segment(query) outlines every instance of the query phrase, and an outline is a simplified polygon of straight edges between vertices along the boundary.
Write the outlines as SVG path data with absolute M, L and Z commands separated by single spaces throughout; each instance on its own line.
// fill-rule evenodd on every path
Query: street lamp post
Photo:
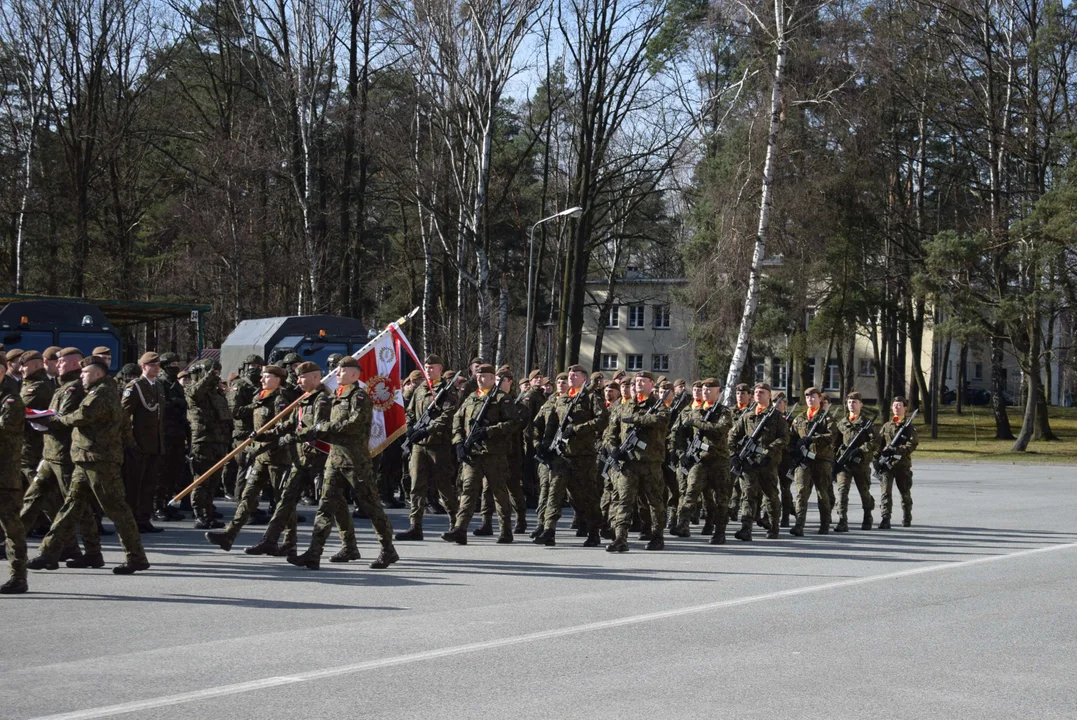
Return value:
M 583 213 L 582 207 L 575 206 L 540 220 L 531 226 L 529 233 L 528 281 L 527 286 L 526 309 L 524 376 L 530 371 L 532 336 L 533 290 L 534 279 L 533 258 L 534 231 L 538 226 L 549 221 L 564 217 L 577 217 Z

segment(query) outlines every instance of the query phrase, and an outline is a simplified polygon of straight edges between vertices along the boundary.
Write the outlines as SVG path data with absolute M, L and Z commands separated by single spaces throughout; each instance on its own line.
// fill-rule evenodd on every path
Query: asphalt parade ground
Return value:
M 31 572 L 29 595 L 0 598 L 0 717 L 5 718 L 423 718 L 783 718 L 1077 718 L 1077 553 L 1075 467 L 917 464 L 915 468 L 914 527 L 863 533 L 855 491 L 848 534 L 818 536 L 814 506 L 805 537 L 735 541 L 715 548 L 703 537 L 667 538 L 666 551 L 650 553 L 632 535 L 627 555 L 582 547 L 564 517 L 556 548 L 538 547 L 522 536 L 512 546 L 473 536 L 465 548 L 440 541 L 446 516 L 428 516 L 425 542 L 397 543 L 402 560 L 386 572 L 367 568 L 378 552 L 368 521 L 357 521 L 363 560 L 343 566 L 326 562 L 340 544 L 335 532 L 319 572 L 295 568 L 280 558 L 244 556 L 242 549 L 259 539 L 262 527 L 246 527 L 230 554 L 208 545 L 190 522 L 166 524 L 167 532 L 145 537 L 152 570 L 121 578 L 108 570 L 122 559 L 115 536 L 105 537 L 107 569 Z M 309 534 L 315 508 L 302 508 L 301 548 Z M 393 510 L 394 530 L 406 529 L 406 511 Z

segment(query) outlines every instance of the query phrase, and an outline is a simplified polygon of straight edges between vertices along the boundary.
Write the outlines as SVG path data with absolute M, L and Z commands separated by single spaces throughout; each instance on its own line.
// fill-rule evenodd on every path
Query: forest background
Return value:
M 811 348 L 825 346 L 841 365 L 842 388 L 851 387 L 855 338 L 870 340 L 879 398 L 907 393 L 920 408 L 938 391 L 920 363 L 927 329 L 938 346 L 983 347 L 991 359 L 996 437 L 1014 437 L 1002 393 L 1003 353 L 1013 352 L 1023 373 L 1025 413 L 1015 447 L 1052 435 L 1047 413 L 1052 363 L 1074 373 L 1073 312 L 1077 302 L 1077 124 L 1077 11 L 1059 0 L 773 0 L 206 0 L 0 0 L 0 264 L 12 292 L 211 304 L 206 340 L 216 346 L 242 318 L 322 313 L 356 316 L 375 328 L 416 305 L 423 309 L 409 332 L 420 351 L 437 351 L 456 367 L 475 354 L 523 368 L 527 333 L 534 355 L 543 358 L 548 333 L 555 370 L 577 361 L 587 314 L 606 310 L 584 282 L 597 279 L 609 304 L 629 267 L 656 278 L 688 277 L 677 299 L 695 314 L 693 333 L 703 373 L 739 380 L 757 357 L 790 352 L 800 369 Z M 156 330 L 155 347 L 191 351 L 190 331 L 180 323 Z M 533 249 L 535 291 L 531 328 L 526 323 L 529 253 Z M 534 224 L 576 206 L 578 215 Z

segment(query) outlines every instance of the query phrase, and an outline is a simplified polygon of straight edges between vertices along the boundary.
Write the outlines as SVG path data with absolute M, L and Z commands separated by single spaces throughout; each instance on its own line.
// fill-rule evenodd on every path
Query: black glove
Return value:
M 442 413 L 442 409 L 436 404 L 432 404 L 428 409 L 428 416 L 432 419 L 436 419 Z
M 686 453 L 680 457 L 680 463 L 681 467 L 687 471 L 692 467 L 693 463 L 692 458 Z
M 608 455 L 610 459 L 617 463 L 621 462 L 625 459 L 626 455 L 621 449 L 620 447 L 614 447 L 609 450 Z
M 632 414 L 626 414 L 619 419 L 622 424 L 632 425 L 636 424 L 637 418 Z
M 473 429 L 472 436 L 474 442 L 481 442 L 488 437 L 488 430 L 486 426 L 479 426 Z
M 756 467 L 760 469 L 764 469 L 768 468 L 771 464 L 771 458 L 769 454 L 764 454 L 757 459 L 756 463 Z
M 414 444 L 427 438 L 430 433 L 428 429 L 420 428 L 421 429 L 416 429 L 409 433 L 409 443 Z
M 279 447 L 286 447 L 290 445 L 295 443 L 297 439 L 294 435 L 290 434 L 286 434 L 278 439 L 277 443 Z
M 570 425 L 565 427 L 562 431 L 562 437 L 567 440 L 572 438 L 577 434 L 576 430 Z
M 465 462 L 466 456 L 466 451 L 463 443 L 457 443 L 454 447 L 457 462 L 461 464 Z

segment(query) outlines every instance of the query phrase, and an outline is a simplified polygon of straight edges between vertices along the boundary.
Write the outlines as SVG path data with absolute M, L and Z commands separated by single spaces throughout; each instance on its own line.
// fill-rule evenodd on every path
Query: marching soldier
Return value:
M 268 365 L 263 368 L 261 379 L 262 389 L 255 404 L 252 418 L 255 429 L 251 434 L 254 459 L 241 497 L 238 501 L 234 517 L 225 527 L 223 532 L 206 532 L 206 539 L 226 551 L 230 550 L 241 529 L 248 521 L 256 508 L 263 493 L 267 491 L 272 493 L 279 508 L 282 493 L 294 456 L 292 444 L 280 441 L 273 428 L 264 433 L 258 433 L 257 429 L 262 427 L 288 407 L 298 396 L 286 385 L 287 371 L 278 366 Z M 290 511 L 285 508 L 285 548 L 295 548 L 297 531 L 294 505 Z
M 424 369 L 433 384 L 418 383 L 408 402 L 406 413 L 411 449 L 409 464 L 411 487 L 411 504 L 408 530 L 396 535 L 396 540 L 423 540 L 423 520 L 428 500 L 428 485 L 432 485 L 437 492 L 441 505 L 448 511 L 450 528 L 455 524 L 458 507 L 458 497 L 455 486 L 456 464 L 452 446 L 452 430 L 453 416 L 458 403 L 456 390 L 446 373 L 440 356 L 431 353 L 424 359 Z M 425 416 L 429 424 L 417 428 L 416 423 Z
M 831 467 L 833 460 L 835 428 L 833 420 L 821 406 L 821 394 L 819 388 L 811 387 L 805 390 L 806 412 L 793 419 L 793 429 L 799 437 L 794 446 L 793 461 L 798 462 L 797 453 L 814 454 L 814 458 L 802 458 L 794 471 L 796 520 L 789 534 L 798 537 L 803 536 L 809 498 L 814 487 L 816 493 L 820 516 L 819 534 L 828 534 L 833 504 Z M 771 517 L 771 523 L 777 522 L 777 517 Z
M 735 534 L 736 538 L 743 541 L 752 541 L 752 526 L 761 501 L 765 500 L 770 522 L 767 538 L 778 538 L 780 517 L 780 495 L 777 469 L 782 450 L 788 442 L 789 431 L 784 419 L 776 414 L 768 416 L 771 400 L 771 386 L 766 383 L 758 383 L 753 390 L 754 410 L 744 410 L 734 423 L 729 439 L 733 454 L 738 451 L 742 442 L 753 435 L 758 427 L 766 421 L 756 438 L 765 453 L 752 463 L 742 468 L 740 482 L 741 488 L 740 529 Z
M 344 357 L 337 363 L 338 387 L 333 402 L 329 421 L 317 423 L 315 427 L 297 432 L 296 439 L 302 442 L 323 440 L 331 446 L 325 469 L 324 490 L 314 523 L 309 550 L 299 555 L 287 557 L 287 561 L 294 565 L 314 570 L 319 569 L 321 555 L 335 518 L 348 511 L 343 491 L 346 484 L 350 484 L 358 505 L 371 522 L 382 548 L 378 558 L 369 566 L 373 569 L 385 569 L 400 559 L 392 543 L 392 526 L 380 504 L 373 476 L 369 445 L 374 402 L 359 384 L 360 370 L 358 362 L 354 357 Z
M 510 406 L 513 425 L 510 428 L 506 443 L 507 468 L 506 485 L 510 498 L 510 502 L 517 518 L 514 528 L 514 533 L 526 532 L 526 503 L 523 493 L 523 446 L 522 435 L 525 419 L 512 392 L 514 379 L 510 367 L 505 365 L 497 369 L 496 375 L 500 380 L 497 391 L 511 400 Z M 492 536 L 492 518 L 495 506 L 492 490 L 488 482 L 484 481 L 481 502 L 481 525 L 472 532 L 477 536 Z
M 218 462 L 227 452 L 232 429 L 232 414 L 227 401 L 219 386 L 219 367 L 210 359 L 195 362 L 188 370 L 189 378 L 185 390 L 191 436 L 191 469 L 194 476 L 198 477 Z M 192 509 L 196 519 L 194 528 L 207 530 L 223 527 L 223 523 L 215 519 L 213 501 L 220 478 L 220 471 L 195 488 L 192 494 Z
M 537 527 L 531 534 L 531 539 L 537 539 L 546 525 L 545 511 L 550 489 L 551 472 L 548 460 L 538 456 L 542 449 L 547 423 L 551 421 L 555 399 L 568 391 L 568 373 L 562 372 L 556 376 L 554 384 L 555 391 L 547 397 L 544 388 L 540 387 L 533 390 L 533 403 L 539 406 L 532 422 L 531 438 L 536 449 L 537 473 L 539 481 L 537 508 Z
M 56 389 L 64 383 L 60 382 L 58 367 L 59 352 L 63 349 L 57 346 L 51 346 L 42 351 L 46 374 Z
M 187 418 L 187 402 L 183 387 L 179 382 L 180 358 L 176 353 L 166 352 L 160 356 L 161 372 L 158 379 L 163 395 L 163 450 L 158 487 L 155 502 L 156 506 L 155 519 L 162 521 L 176 521 L 184 519 L 183 513 L 169 505 L 171 498 L 184 487 L 184 470 L 190 439 L 190 430 Z
M 113 574 L 132 574 L 150 567 L 143 548 L 136 522 L 125 500 L 120 470 L 123 459 L 123 428 L 125 417 L 116 384 L 107 374 L 108 367 L 105 360 L 96 355 L 80 361 L 82 383 L 86 393 L 78 408 L 70 414 L 46 418 L 43 422 L 49 428 L 72 428 L 71 456 L 75 466 L 68 495 L 39 549 L 39 555 L 27 564 L 30 569 L 56 569 L 61 552 L 73 544 L 76 524 L 80 524 L 86 551 L 78 567 L 102 567 L 104 563 L 96 523 L 80 522 L 90 511 L 91 497 L 95 497 L 105 514 L 112 519 L 126 556 L 125 562 L 113 568 Z
M 721 384 L 716 378 L 706 378 L 701 382 L 702 402 L 685 409 L 681 414 L 681 424 L 692 433 L 691 442 L 698 442 L 702 450 L 697 457 L 682 456 L 682 467 L 687 460 L 687 483 L 678 512 L 678 536 L 689 536 L 689 521 L 695 511 L 695 506 L 701 497 L 707 507 L 708 518 L 713 518 L 714 528 L 710 544 L 724 544 L 728 515 L 726 510 L 731 492 L 728 438 L 733 419 L 728 409 L 720 403 Z
M 870 491 L 871 471 L 871 461 L 878 448 L 878 435 L 869 419 L 862 416 L 863 406 L 859 392 L 852 392 L 847 395 L 846 404 L 848 415 L 837 422 L 836 427 L 841 436 L 841 445 L 838 451 L 839 456 L 843 455 L 846 449 L 859 434 L 863 433 L 856 454 L 855 461 L 842 468 L 837 468 L 837 497 L 838 522 L 834 529 L 836 533 L 849 531 L 847 517 L 850 487 L 854 481 L 860 495 L 864 514 L 861 529 L 871 530 L 873 522 L 872 512 L 875 504 Z
M 506 483 L 508 473 L 506 440 L 511 437 L 517 422 L 511 399 L 501 394 L 495 384 L 494 368 L 488 364 L 481 364 L 476 369 L 474 379 L 477 389 L 464 398 L 453 419 L 453 443 L 457 460 L 462 466 L 460 472 L 461 490 L 459 510 L 454 528 L 441 536 L 443 540 L 463 545 L 467 544 L 467 529 L 481 495 L 483 479 L 490 484 L 499 520 L 499 544 L 511 543 L 513 539 L 510 501 Z M 479 418 L 484 407 L 486 415 Z
M 663 532 L 666 514 L 664 500 L 665 485 L 662 470 L 665 453 L 665 439 L 669 424 L 669 409 L 654 393 L 654 376 L 646 371 L 636 374 L 634 384 L 635 398 L 624 405 L 621 412 L 612 415 L 603 437 L 603 442 L 611 458 L 622 466 L 612 472 L 615 495 L 611 505 L 614 541 L 605 548 L 609 552 L 625 552 L 629 550 L 627 535 L 638 496 L 642 498 L 649 511 L 653 535 L 645 549 L 652 550 L 664 550 Z M 645 446 L 622 451 L 622 446 L 634 429 Z
M 265 363 L 261 356 L 251 353 L 245 359 L 239 375 L 231 384 L 228 399 L 233 424 L 231 433 L 233 448 L 245 441 L 255 429 L 253 422 L 253 414 L 258 395 L 261 389 L 261 374 Z M 227 464 L 223 473 L 224 488 L 237 500 L 243 495 L 243 488 L 251 462 L 249 451 L 244 451 Z
M 56 387 L 47 375 L 43 358 L 39 352 L 31 350 L 23 353 L 19 358 L 22 368 L 22 381 L 20 385 L 20 395 L 25 408 L 31 410 L 48 410 Z M 44 438 L 43 434 L 26 424 L 22 457 L 22 468 L 24 479 L 24 488 L 28 487 L 34 478 L 42 457 Z
M 796 516 L 794 497 L 792 490 L 793 479 L 792 474 L 792 459 L 790 447 L 795 442 L 797 437 L 793 425 L 793 420 L 790 416 L 786 421 L 790 432 L 790 444 L 783 449 L 782 456 L 778 469 L 781 492 L 782 514 L 780 527 L 786 528 L 790 526 L 789 518 Z M 784 392 L 777 392 L 774 397 L 774 404 L 778 407 L 778 411 L 785 419 L 789 411 L 788 399 Z
M 18 594 L 27 592 L 27 552 L 25 530 L 20 517 L 20 509 L 23 495 L 21 469 L 21 456 L 23 448 L 25 427 L 25 408 L 19 395 L 6 383 L 8 364 L 5 356 L 0 355 L 0 528 L 6 536 L 5 553 L 9 563 L 9 580 L 0 586 L 0 594 Z
M 160 358 L 157 353 L 147 352 L 140 357 L 139 363 L 142 373 L 123 390 L 122 405 L 129 415 L 135 443 L 126 453 L 124 470 L 127 503 L 133 513 L 140 532 L 153 533 L 162 530 L 152 525 L 151 521 L 164 448 L 164 412 L 165 400 L 162 384 L 157 381 L 160 370 Z
M 550 460 L 550 484 L 546 499 L 542 533 L 535 539 L 535 543 L 550 546 L 555 545 L 556 528 L 567 491 L 571 498 L 574 509 L 587 533 L 585 547 L 599 547 L 602 521 L 597 479 L 596 446 L 608 416 L 604 401 L 598 391 L 585 387 L 588 377 L 582 365 L 572 365 L 568 371 L 568 392 L 555 396 L 550 413 L 546 420 L 541 446 Z M 562 454 L 556 457 L 551 455 L 559 427 L 563 438 Z
M 600 507 L 603 519 L 603 526 L 600 536 L 606 539 L 614 539 L 613 524 L 613 504 L 616 493 L 613 481 L 613 473 L 609 472 L 604 479 Z M 627 407 L 633 400 L 634 378 L 631 378 L 620 372 L 613 383 L 619 383 L 620 397 L 609 406 L 606 427 L 613 423 L 616 416 L 625 411 Z M 603 430 L 603 438 L 599 440 L 600 452 L 605 448 L 605 438 L 606 430 Z
M 741 383 L 735 386 L 735 409 L 731 409 L 734 424 L 751 409 L 752 389 L 747 383 Z M 729 520 L 738 520 L 742 500 L 741 495 L 741 485 L 738 479 L 733 484 L 729 509 Z
M 882 426 L 880 433 L 880 444 L 883 449 L 882 454 L 887 454 L 887 449 L 898 459 L 893 468 L 880 474 L 882 516 L 879 525 L 880 530 L 891 529 L 892 497 L 893 487 L 896 482 L 900 494 L 903 513 L 903 526 L 911 527 L 913 502 L 911 492 L 913 481 L 913 474 L 911 468 L 911 455 L 918 445 L 917 433 L 912 423 L 908 424 L 901 440 L 891 448 L 890 443 L 904 424 L 908 407 L 907 399 L 898 395 L 893 401 L 891 406 L 892 414 L 891 420 Z

